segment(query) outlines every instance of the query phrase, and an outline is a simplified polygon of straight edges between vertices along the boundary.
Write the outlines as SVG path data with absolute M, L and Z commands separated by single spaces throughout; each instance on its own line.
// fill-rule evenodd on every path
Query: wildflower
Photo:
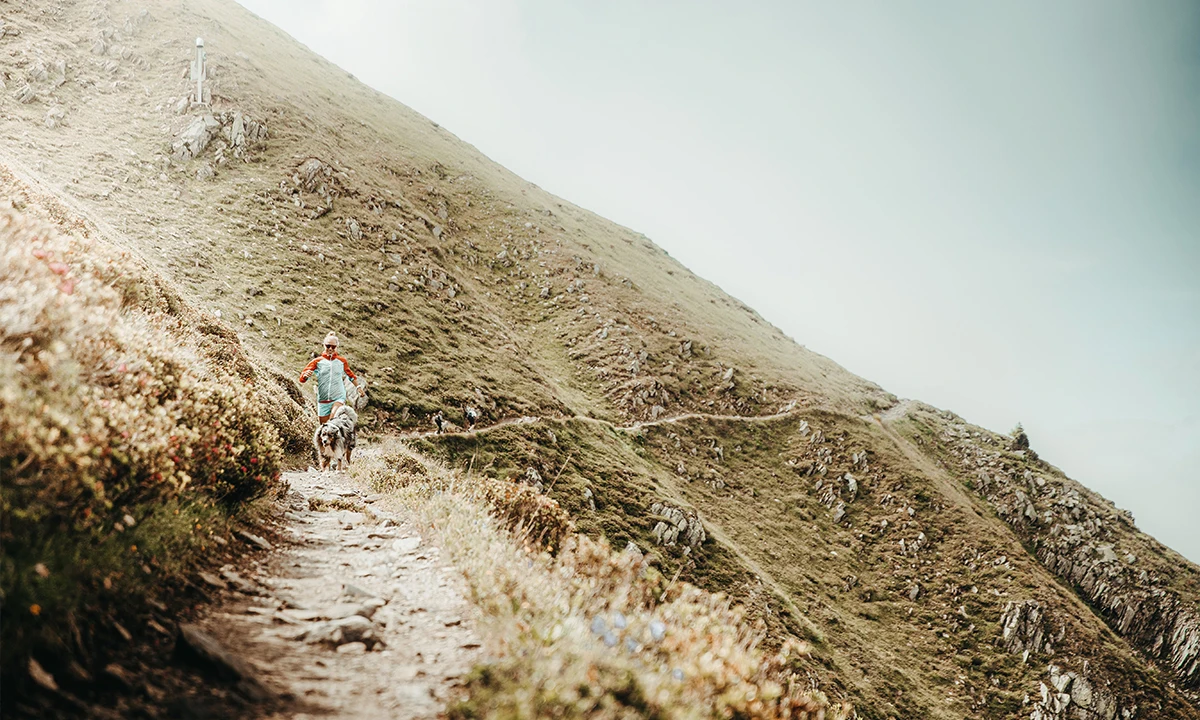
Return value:
M 41 606 L 36 603 L 30 605 L 29 609 L 31 613 L 35 616 L 39 616 L 42 610 Z

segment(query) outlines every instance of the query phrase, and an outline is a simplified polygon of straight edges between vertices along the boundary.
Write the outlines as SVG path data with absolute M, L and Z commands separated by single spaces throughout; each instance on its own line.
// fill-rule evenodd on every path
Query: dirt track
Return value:
M 442 712 L 460 677 L 482 657 L 458 574 L 442 560 L 439 548 L 415 526 L 403 507 L 388 499 L 355 488 L 347 475 L 311 471 L 285 475 L 291 487 L 283 531 L 286 542 L 239 589 L 227 575 L 220 580 L 231 585 L 198 621 L 202 629 L 220 641 L 231 654 L 252 666 L 256 679 L 270 691 L 297 700 L 268 718 L 435 718 Z

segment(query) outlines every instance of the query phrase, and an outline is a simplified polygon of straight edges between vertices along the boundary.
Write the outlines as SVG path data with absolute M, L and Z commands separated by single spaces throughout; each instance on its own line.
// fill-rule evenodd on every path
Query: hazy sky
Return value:
M 1022 421 L 1037 451 L 1071 475 L 1134 512 L 1142 528 L 1200 562 L 1200 112 L 1200 4 L 1188 1 L 1116 2 L 719 2 L 516 0 L 373 2 L 362 0 L 240 0 L 243 4 L 371 85 L 433 119 L 513 171 L 548 190 L 644 233 L 696 272 L 753 306 L 796 340 L 899 395 L 921 399 L 1000 432 Z

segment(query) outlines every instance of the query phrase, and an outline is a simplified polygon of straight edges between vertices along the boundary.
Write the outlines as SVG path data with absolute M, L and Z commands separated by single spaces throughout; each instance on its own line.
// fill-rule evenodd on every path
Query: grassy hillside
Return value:
M 231 333 L 214 319 L 196 311 L 127 251 L 88 236 L 90 228 L 52 198 L 40 194 L 0 168 L 0 337 L 6 360 L 0 368 L 0 553 L 0 650 L 6 689 L 22 683 L 30 656 L 59 673 L 69 657 L 86 664 L 148 603 L 170 598 L 195 566 L 223 555 L 210 549 L 213 538 L 247 513 L 254 500 L 278 492 L 283 451 L 300 445 L 312 424 L 307 413 L 265 369 L 250 360 Z
M 734 596 L 771 629 L 769 643 L 797 637 L 813 644 L 805 676 L 835 698 L 853 701 L 861 717 L 1027 717 L 1026 696 L 1049 718 L 1063 696 L 1090 713 L 1184 718 L 1197 711 L 1197 568 L 1120 522 L 1116 511 L 1052 470 L 1006 449 L 1013 439 L 987 434 L 985 448 L 961 444 L 985 435 L 929 410 L 905 412 L 888 393 L 785 337 L 750 309 L 687 270 L 642 235 L 604 220 L 517 178 L 435 123 L 368 88 L 232 2 L 207 0 L 169 5 L 129 0 L 14 6 L 2 45 L 9 53 L 0 108 L 0 161 L 47 184 L 101 235 L 129 242 L 186 300 L 237 329 L 236 340 L 286 375 L 299 370 L 329 328 L 338 330 L 351 365 L 369 376 L 379 432 L 425 430 L 437 409 L 460 423 L 464 403 L 481 408 L 484 424 L 538 417 L 470 435 L 424 438 L 411 446 L 464 472 L 536 486 L 570 512 L 580 530 L 620 548 L 633 541 L 658 570 Z M 187 106 L 185 73 L 197 33 L 204 36 L 210 64 L 211 108 Z M 1032 520 L 1017 508 L 1013 476 L 1034 505 Z M 1143 567 L 1158 594 L 1134 594 Z M 979 486 L 980 452 L 1001 454 L 983 459 L 991 486 Z M 1126 553 L 1137 556 L 1129 573 L 1111 563 Z M 1021 613 L 1033 603 L 1044 612 L 1036 622 Z M 1080 500 L 1058 507 L 1073 489 Z

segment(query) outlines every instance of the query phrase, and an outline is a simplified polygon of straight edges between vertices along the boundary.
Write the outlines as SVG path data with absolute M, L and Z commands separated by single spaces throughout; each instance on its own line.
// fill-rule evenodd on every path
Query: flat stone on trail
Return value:
M 353 597 L 364 597 L 373 598 L 378 597 L 378 594 L 369 591 L 356 585 L 348 583 L 344 583 L 343 586 L 343 595 Z
M 238 528 L 233 534 L 240 539 L 263 550 L 270 550 L 274 547 L 269 541 L 259 536 Z
M 231 570 L 222 570 L 221 575 L 226 581 L 242 593 L 250 595 L 258 595 L 262 592 L 257 585 L 243 578 L 237 573 Z
M 381 605 L 373 603 L 338 603 L 328 609 L 323 615 L 326 619 L 335 620 L 357 615 L 370 619 Z
M 214 671 L 220 676 L 230 680 L 254 680 L 254 671 L 249 664 L 231 654 L 213 637 L 195 625 L 183 623 L 179 627 L 179 634 L 176 646 L 176 653 L 181 657 L 196 661 Z
M 362 642 L 351 642 L 339 646 L 336 651 L 340 654 L 360 654 L 366 652 L 367 648 L 366 644 Z
M 199 578 L 209 585 L 222 590 L 227 589 L 228 586 L 226 582 L 220 578 L 210 573 L 203 571 L 199 571 L 197 574 Z
M 233 532 L 234 536 L 240 540 L 259 548 L 259 550 L 269 550 L 273 547 L 268 540 L 261 538 L 257 535 L 252 533 L 248 533 L 244 530 L 238 529 Z
M 359 615 L 352 615 L 347 617 L 330 621 L 309 629 L 304 639 L 310 643 L 323 643 L 337 645 L 359 641 L 374 641 L 376 636 L 374 623 L 369 619 Z
M 421 539 L 418 537 L 408 537 L 396 540 L 393 544 L 393 549 L 401 553 L 411 553 L 416 551 L 421 545 Z
M 340 522 L 350 525 L 361 523 L 366 519 L 366 516 L 362 513 L 344 510 L 338 512 L 337 517 Z

